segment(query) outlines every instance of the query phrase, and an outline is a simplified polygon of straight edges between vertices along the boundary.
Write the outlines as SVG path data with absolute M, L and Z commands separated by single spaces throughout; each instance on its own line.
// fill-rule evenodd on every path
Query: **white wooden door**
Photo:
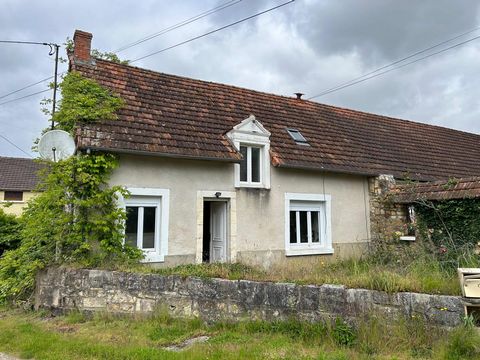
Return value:
M 211 201 L 210 228 L 211 232 L 210 251 L 210 262 L 226 262 L 226 239 L 227 235 L 226 226 L 226 202 L 222 201 Z

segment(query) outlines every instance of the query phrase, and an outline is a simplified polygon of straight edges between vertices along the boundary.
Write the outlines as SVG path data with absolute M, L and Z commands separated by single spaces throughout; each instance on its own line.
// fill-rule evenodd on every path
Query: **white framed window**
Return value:
M 234 165 L 235 179 L 235 187 L 270 188 L 270 157 L 269 153 L 270 147 L 270 132 L 266 130 L 260 122 L 252 115 L 250 116 L 232 129 L 227 135 L 233 143 L 242 156 L 240 163 Z
M 240 144 L 240 152 L 243 157 L 242 161 L 240 163 L 240 185 L 262 185 L 262 158 L 264 149 L 262 147 L 245 144 Z
M 125 243 L 138 248 L 144 252 L 144 262 L 164 262 L 164 257 L 168 251 L 168 225 L 169 193 L 169 189 L 145 188 L 127 188 L 131 196 L 123 200 L 123 205 L 126 212 L 125 235 Z
M 287 256 L 322 254 L 332 254 L 334 251 L 332 246 L 331 227 L 331 196 L 324 194 L 313 194 L 285 193 L 285 247 Z

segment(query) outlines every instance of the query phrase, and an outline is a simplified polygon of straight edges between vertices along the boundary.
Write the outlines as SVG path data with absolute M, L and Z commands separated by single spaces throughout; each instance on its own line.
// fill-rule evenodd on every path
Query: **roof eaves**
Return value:
M 238 163 L 241 161 L 241 158 L 224 158 L 216 157 L 198 156 L 188 155 L 169 153 L 153 152 L 136 150 L 124 149 L 118 149 L 106 148 L 90 146 L 82 146 L 77 148 L 80 150 L 89 150 L 106 152 L 118 154 L 141 155 L 157 157 L 176 158 L 195 160 L 216 161 Z

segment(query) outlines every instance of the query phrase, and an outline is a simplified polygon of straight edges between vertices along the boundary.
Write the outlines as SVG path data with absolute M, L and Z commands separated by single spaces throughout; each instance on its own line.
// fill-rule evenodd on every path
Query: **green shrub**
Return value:
M 121 187 L 107 187 L 106 182 L 110 173 L 116 166 L 114 155 L 96 154 L 94 155 L 80 155 L 52 164 L 42 184 L 42 193 L 31 200 L 23 213 L 22 243 L 17 249 L 6 252 L 0 260 L 0 300 L 9 300 L 26 299 L 33 288 L 35 273 L 48 265 L 58 265 L 66 263 L 78 263 L 84 266 L 93 267 L 110 263 L 120 263 L 139 259 L 141 255 L 138 249 L 123 245 L 123 233 L 125 213 L 116 203 L 118 194 L 126 194 Z
M 0 208 L 0 256 L 7 250 L 15 249 L 20 245 L 21 239 L 20 233 L 21 227 L 20 219 L 14 216 L 15 215 L 6 214 L 3 209 Z

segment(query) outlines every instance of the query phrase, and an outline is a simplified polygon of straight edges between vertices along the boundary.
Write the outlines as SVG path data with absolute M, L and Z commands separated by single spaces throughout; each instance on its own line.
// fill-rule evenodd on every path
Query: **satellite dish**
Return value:
M 40 139 L 38 144 L 38 148 L 40 155 L 43 159 L 51 160 L 55 162 L 59 160 L 63 160 L 73 155 L 75 151 L 75 144 L 73 139 L 70 134 L 62 130 L 51 130 L 44 134 Z

